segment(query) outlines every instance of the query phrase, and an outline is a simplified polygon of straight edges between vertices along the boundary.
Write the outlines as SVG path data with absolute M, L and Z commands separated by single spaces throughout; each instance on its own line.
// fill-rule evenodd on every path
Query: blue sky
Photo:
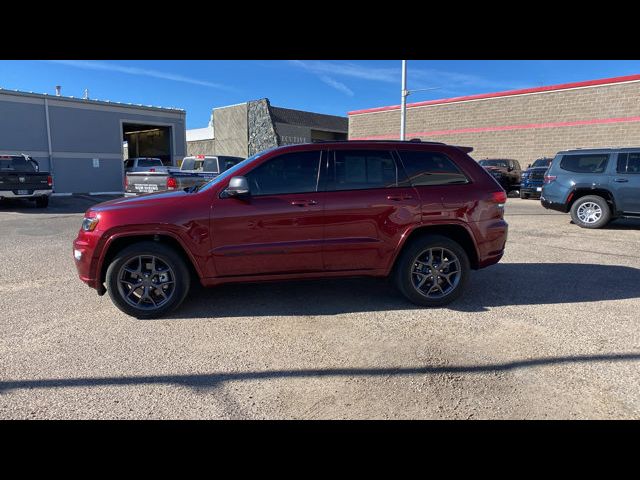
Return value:
M 0 88 L 54 94 L 54 85 L 62 85 L 62 95 L 82 97 L 84 89 L 89 88 L 90 98 L 148 105 L 184 108 L 187 112 L 187 129 L 206 126 L 212 108 L 268 97 L 273 105 L 337 115 L 344 115 L 351 110 L 398 104 L 400 99 L 401 60 L 334 61 L 330 60 L 272 60 L 240 61 L 158 60 L 149 61 L 119 60 L 62 60 L 58 61 L 0 61 Z M 408 89 L 438 88 L 427 92 L 415 92 L 408 101 L 418 101 L 564 83 L 640 73 L 640 61 L 623 61 L 619 60 L 593 61 L 528 60 L 524 61 L 490 60 L 410 60 L 408 64 Z

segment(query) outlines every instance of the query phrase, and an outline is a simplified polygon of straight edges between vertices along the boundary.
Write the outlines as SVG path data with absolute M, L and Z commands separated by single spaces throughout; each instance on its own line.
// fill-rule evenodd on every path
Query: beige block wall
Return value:
M 407 109 L 407 138 L 415 137 L 415 133 L 441 130 L 564 122 L 640 116 L 640 82 L 634 82 L 536 94 L 515 96 L 412 108 Z M 490 157 L 502 157 L 518 159 L 524 167 L 533 160 L 542 156 L 552 156 L 559 151 L 568 148 L 614 146 L 640 146 L 640 122 L 631 122 L 545 128 L 536 128 L 501 131 L 420 136 L 423 140 L 429 140 L 475 147 L 472 157 L 479 159 Z M 400 110 L 354 115 L 349 116 L 349 139 L 381 135 L 399 135 L 400 123 Z
M 220 155 L 226 155 L 244 157 L 248 157 L 247 118 L 247 103 L 238 105 L 215 109 L 213 112 L 214 119 L 215 139 L 215 154 Z

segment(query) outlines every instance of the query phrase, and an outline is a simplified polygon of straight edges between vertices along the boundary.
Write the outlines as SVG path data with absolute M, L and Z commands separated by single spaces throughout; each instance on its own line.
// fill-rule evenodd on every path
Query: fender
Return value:
M 104 240 L 96 248 L 100 253 L 96 262 L 94 261 L 95 269 L 92 268 L 91 274 L 96 280 L 96 284 L 99 285 L 104 262 L 106 255 L 112 243 L 116 240 L 122 238 L 149 235 L 161 235 L 170 237 L 178 242 L 190 260 L 200 278 L 204 277 L 201 266 L 196 260 L 193 255 L 190 248 L 187 248 L 182 238 L 174 232 L 162 228 L 161 226 L 145 225 L 143 228 L 132 231 L 130 226 L 122 227 L 126 231 L 119 231 L 119 227 L 113 229 L 114 233 L 110 233 L 103 235 Z
M 457 221 L 448 220 L 440 222 L 430 222 L 427 224 L 423 222 L 408 227 L 402 234 L 395 248 L 395 252 L 391 258 L 390 262 L 385 269 L 386 275 L 390 274 L 392 268 L 405 245 L 407 240 L 416 230 L 424 228 L 426 230 L 432 228 L 452 226 L 459 227 L 463 227 L 469 236 L 473 245 L 473 247 L 476 253 L 476 258 L 479 258 L 480 256 L 475 236 L 468 224 L 463 222 Z

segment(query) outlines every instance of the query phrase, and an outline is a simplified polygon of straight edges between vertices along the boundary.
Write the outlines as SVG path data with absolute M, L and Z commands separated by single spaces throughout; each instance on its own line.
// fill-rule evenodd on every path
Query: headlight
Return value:
M 81 227 L 83 231 L 93 231 L 96 227 L 99 221 L 99 216 L 94 216 L 96 217 L 84 217 L 82 223 L 82 227 Z

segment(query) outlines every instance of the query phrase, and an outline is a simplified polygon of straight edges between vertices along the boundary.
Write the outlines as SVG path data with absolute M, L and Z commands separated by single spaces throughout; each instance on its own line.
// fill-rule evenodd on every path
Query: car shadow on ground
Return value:
M 411 303 L 398 293 L 390 280 L 369 278 L 349 278 L 246 284 L 229 284 L 211 288 L 195 287 L 180 308 L 169 317 L 174 319 L 317 315 L 332 315 L 348 313 L 399 310 L 411 311 L 423 308 Z M 640 298 L 640 269 L 622 266 L 558 263 L 501 263 L 486 269 L 472 272 L 467 288 L 462 297 L 445 309 L 468 312 L 484 311 L 496 307 L 518 305 L 559 304 Z
M 34 201 L 22 199 L 4 199 L 0 201 L 0 213 L 5 212 L 9 212 L 25 214 L 66 214 L 83 213 L 89 208 L 95 204 L 122 197 L 122 195 L 105 195 L 95 196 L 84 195 L 80 196 L 49 197 L 49 206 L 45 208 L 37 208 Z
M 442 375 L 447 374 L 476 374 L 513 371 L 519 369 L 582 363 L 614 363 L 636 361 L 640 360 L 640 353 L 627 352 L 591 355 L 582 355 L 536 358 L 481 365 L 458 365 L 436 366 L 427 365 L 415 367 L 369 368 L 312 369 L 271 370 L 234 372 L 217 372 L 205 374 L 163 375 L 106 377 L 94 377 L 24 380 L 0 380 L 0 395 L 15 390 L 27 389 L 76 388 L 116 386 L 157 385 L 161 384 L 183 386 L 199 390 L 215 388 L 226 382 L 264 380 L 294 378 L 371 377 Z

